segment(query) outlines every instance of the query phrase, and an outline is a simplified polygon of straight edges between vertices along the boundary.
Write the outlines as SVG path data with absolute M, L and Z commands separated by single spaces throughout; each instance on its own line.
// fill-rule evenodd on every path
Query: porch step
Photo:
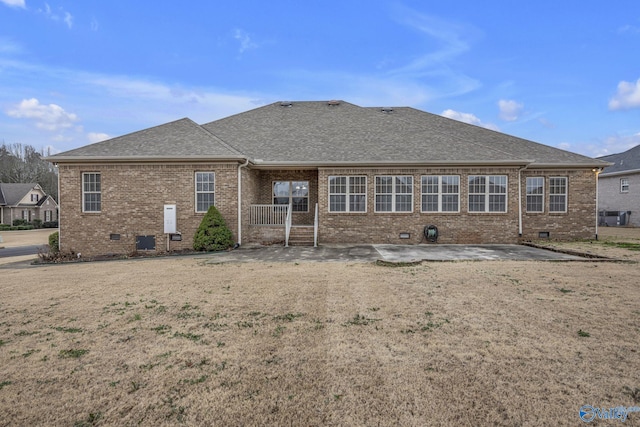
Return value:
M 289 246 L 313 246 L 314 242 L 314 226 L 292 226 L 290 231 L 289 240 Z

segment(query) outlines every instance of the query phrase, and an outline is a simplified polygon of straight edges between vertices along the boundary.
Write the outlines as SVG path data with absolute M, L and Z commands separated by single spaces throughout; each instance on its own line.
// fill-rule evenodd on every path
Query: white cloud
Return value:
M 253 41 L 247 32 L 241 29 L 235 29 L 234 31 L 233 38 L 239 41 L 240 43 L 239 53 L 243 53 L 247 50 L 251 49 L 255 49 L 259 47 L 258 44 Z
M 13 109 L 7 111 L 8 116 L 16 118 L 23 118 L 33 120 L 38 128 L 48 131 L 55 132 L 72 127 L 74 122 L 79 119 L 75 114 L 66 112 L 63 108 L 55 104 L 43 105 L 35 98 L 24 100 Z
M 67 25 L 69 29 L 71 29 L 73 24 L 73 17 L 70 13 L 66 12 L 64 12 L 64 21 Z
M 618 33 L 621 34 L 640 34 L 640 27 L 632 25 L 624 25 L 618 29 Z
M 23 52 L 23 46 L 18 43 L 8 38 L 0 37 L 0 54 L 18 54 Z
M 466 123 L 482 127 L 488 129 L 496 131 L 500 131 L 500 129 L 495 125 L 491 123 L 483 123 L 475 114 L 458 112 L 450 109 L 446 109 L 441 115 L 445 117 Z
M 617 93 L 609 102 L 609 110 L 622 110 L 636 108 L 640 107 L 640 78 L 635 83 L 631 82 L 621 81 L 618 85 Z
M 513 100 L 499 100 L 498 104 L 500 112 L 499 116 L 502 120 L 507 121 L 516 121 L 519 117 L 523 109 L 524 105 Z
M 10 7 L 16 7 L 25 8 L 26 10 L 26 5 L 24 0 L 0 0 L 0 2 Z
M 56 21 L 61 21 L 65 23 L 70 30 L 73 24 L 73 17 L 70 13 L 65 11 L 60 7 L 59 10 L 61 14 L 62 12 L 62 17 L 57 13 L 53 11 L 48 3 L 44 3 L 44 9 L 38 9 L 37 12 L 45 15 L 49 19 Z
M 440 98 L 456 96 L 468 93 L 477 89 L 481 86 L 481 82 L 462 71 L 458 64 L 459 57 L 470 51 L 473 41 L 482 37 L 482 32 L 471 25 L 458 23 L 422 13 L 406 7 L 397 5 L 395 9 L 396 19 L 403 25 L 414 31 L 418 32 L 423 37 L 415 41 L 416 52 L 406 64 L 391 70 L 387 73 L 390 77 L 414 81 L 429 82 L 429 91 L 433 94 L 433 98 Z
M 90 143 L 95 143 L 103 141 L 111 138 L 108 134 L 104 133 L 99 133 L 91 132 L 87 134 L 87 139 L 88 139 Z
M 612 135 L 602 140 L 595 144 L 591 144 L 587 145 L 588 155 L 593 157 L 597 157 L 620 153 L 624 152 L 640 144 L 640 133 L 629 135 Z

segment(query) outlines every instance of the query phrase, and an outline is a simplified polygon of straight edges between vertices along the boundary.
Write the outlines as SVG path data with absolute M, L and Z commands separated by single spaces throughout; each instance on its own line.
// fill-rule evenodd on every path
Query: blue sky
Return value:
M 409 106 L 586 155 L 597 156 L 624 151 L 640 143 L 640 4 L 637 0 L 490 1 L 464 0 L 449 2 L 425 0 L 392 2 L 358 1 L 263 1 L 136 2 L 128 0 L 92 0 L 72 1 L 0 0 L 0 142 L 27 144 L 56 153 L 181 118 L 203 123 L 281 100 L 319 100 L 340 99 L 363 106 Z

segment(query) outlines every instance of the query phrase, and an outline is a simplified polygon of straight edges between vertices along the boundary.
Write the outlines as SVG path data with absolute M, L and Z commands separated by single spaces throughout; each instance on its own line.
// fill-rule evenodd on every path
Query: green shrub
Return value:
M 23 230 L 30 230 L 34 229 L 33 225 L 29 224 L 25 225 L 23 225 L 15 226 L 10 228 L 10 231 Z
M 226 224 L 222 216 L 215 206 L 211 206 L 203 218 L 198 228 L 194 237 L 194 250 L 201 251 L 217 251 L 227 249 L 233 245 L 233 236 Z
M 12 225 L 16 227 L 19 226 L 23 226 L 28 225 L 28 221 L 23 219 L 14 219 Z
M 37 229 L 42 228 L 42 223 L 44 222 L 40 219 L 35 219 L 32 221 L 32 225 Z
M 57 254 L 59 251 L 59 232 L 55 232 L 49 235 L 49 251 L 53 254 Z
M 10 229 L 12 227 L 8 224 L 0 224 L 0 231 L 5 231 Z
M 42 225 L 43 228 L 58 228 L 59 224 L 58 225 L 58 221 L 47 221 L 49 222 L 44 222 Z

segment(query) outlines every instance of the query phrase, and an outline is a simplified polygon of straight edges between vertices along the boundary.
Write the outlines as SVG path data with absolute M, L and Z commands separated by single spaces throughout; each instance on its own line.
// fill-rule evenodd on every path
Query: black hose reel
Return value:
M 430 226 L 425 226 L 423 231 L 424 235 L 427 241 L 432 242 L 437 242 L 438 234 L 438 230 L 436 226 L 434 225 L 428 225 Z

